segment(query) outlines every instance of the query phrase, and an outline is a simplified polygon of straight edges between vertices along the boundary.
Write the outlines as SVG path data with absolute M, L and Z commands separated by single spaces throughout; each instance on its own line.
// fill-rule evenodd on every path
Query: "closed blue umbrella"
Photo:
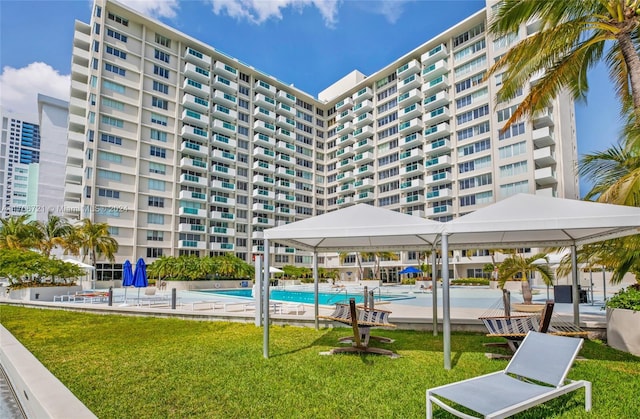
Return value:
M 131 261 L 127 260 L 123 263 L 122 285 L 125 290 L 124 301 L 124 305 L 126 305 L 126 298 L 127 288 L 133 285 L 134 278 Z
M 138 288 L 138 302 L 139 300 L 140 288 L 147 287 L 148 285 L 148 280 L 145 263 L 143 259 L 139 258 L 136 264 L 135 269 L 133 276 L 133 286 Z

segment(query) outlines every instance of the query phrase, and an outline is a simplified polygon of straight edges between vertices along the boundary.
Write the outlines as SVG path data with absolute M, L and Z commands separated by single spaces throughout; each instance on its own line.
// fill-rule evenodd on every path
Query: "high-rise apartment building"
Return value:
M 199 41 L 111 0 L 96 0 L 90 24 L 76 22 L 73 53 L 67 179 L 64 206 L 74 215 L 108 223 L 120 246 L 116 262 L 143 257 L 152 260 L 162 255 L 192 254 L 201 256 L 232 252 L 246 260 L 262 252 L 262 230 L 357 203 L 366 203 L 419 216 L 445 221 L 519 192 L 578 198 L 578 188 L 574 170 L 577 158 L 573 100 L 567 95 L 561 94 L 544 113 L 499 132 L 530 86 L 523 86 L 519 97 L 507 103 L 494 103 L 502 75 L 484 79 L 488 68 L 509 47 L 538 29 L 535 22 L 522 27 L 518 34 L 494 40 L 486 31 L 493 3 L 371 75 L 354 71 L 315 97 L 243 63 Z M 310 263 L 310 255 L 276 244 L 272 253 L 275 265 Z M 410 251 L 385 271 L 388 278 L 396 278 L 395 269 L 414 262 L 417 256 Z M 117 265 L 98 265 L 99 277 L 108 278 Z M 483 266 L 480 258 L 466 272 L 463 267 L 456 275 L 467 276 Z

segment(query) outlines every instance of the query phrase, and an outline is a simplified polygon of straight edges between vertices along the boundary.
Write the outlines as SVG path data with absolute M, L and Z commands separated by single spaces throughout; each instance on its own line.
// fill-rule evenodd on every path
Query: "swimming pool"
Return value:
M 270 300 L 314 304 L 314 292 L 310 291 L 297 291 L 272 289 L 270 292 Z M 343 291 L 341 292 L 318 292 L 318 302 L 322 305 L 332 305 L 338 303 L 348 303 L 350 298 L 354 298 L 357 303 L 364 303 L 364 293 L 348 293 Z M 252 289 L 232 289 L 230 290 L 200 290 L 199 292 L 210 294 L 233 297 L 252 298 Z M 416 298 L 412 296 L 402 295 L 375 295 L 375 301 L 389 301 L 403 299 Z

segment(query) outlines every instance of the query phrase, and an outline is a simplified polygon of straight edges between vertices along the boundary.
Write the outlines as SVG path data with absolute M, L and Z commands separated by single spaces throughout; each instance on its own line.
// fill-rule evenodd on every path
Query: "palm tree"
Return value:
M 104 223 L 93 223 L 91 220 L 84 218 L 79 225 L 75 227 L 76 231 L 72 235 L 75 247 L 79 245 L 83 255 L 83 261 L 87 254 L 90 258 L 90 263 L 95 269 L 97 257 L 103 256 L 110 261 L 114 261 L 114 255 L 117 251 L 119 246 L 117 241 L 111 237 L 108 224 Z
M 530 117 L 549 106 L 550 101 L 566 87 L 575 99 L 584 99 L 588 90 L 587 71 L 603 60 L 609 69 L 609 74 L 624 108 L 631 109 L 635 117 L 636 125 L 640 124 L 640 56 L 638 52 L 638 32 L 640 25 L 640 0 L 574 0 L 552 1 L 526 0 L 502 0 L 489 29 L 497 37 L 508 36 L 516 32 L 522 24 L 539 20 L 542 30 L 521 41 L 502 56 L 489 71 L 489 76 L 504 71 L 498 97 L 500 101 L 514 98 L 520 89 L 529 82 L 532 74 L 544 73 L 506 123 L 505 128 L 525 116 Z
M 0 248 L 9 249 L 28 249 L 37 245 L 39 240 L 39 231 L 35 221 L 29 221 L 29 214 L 23 214 L 0 219 Z
M 528 257 L 517 254 L 513 254 L 502 262 L 499 267 L 498 276 L 499 286 L 503 289 L 506 281 L 512 279 L 515 275 L 520 274 L 521 284 L 524 304 L 532 304 L 532 294 L 528 279 L 528 274 L 539 272 L 543 280 L 548 285 L 553 285 L 553 274 L 546 264 L 535 263 L 540 260 L 545 260 L 548 262 L 547 254 L 541 253 Z
M 53 249 L 57 246 L 64 247 L 66 241 L 65 239 L 70 233 L 73 227 L 69 224 L 67 220 L 58 216 L 50 214 L 46 222 L 38 222 L 36 225 L 40 233 L 40 240 L 38 246 L 44 256 L 49 257 Z
M 160 279 L 171 278 L 176 278 L 176 258 L 163 255 L 158 259 L 152 263 L 147 267 L 148 276 Z

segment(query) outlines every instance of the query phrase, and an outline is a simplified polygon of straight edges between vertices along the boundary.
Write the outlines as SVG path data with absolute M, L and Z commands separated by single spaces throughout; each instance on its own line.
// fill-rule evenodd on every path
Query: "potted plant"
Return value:
M 640 282 L 622 289 L 606 302 L 607 336 L 607 343 L 612 347 L 636 355 L 640 357 Z

